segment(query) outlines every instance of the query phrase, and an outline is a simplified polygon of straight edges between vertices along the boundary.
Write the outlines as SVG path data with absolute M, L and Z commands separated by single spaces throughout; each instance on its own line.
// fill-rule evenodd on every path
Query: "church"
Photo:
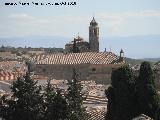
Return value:
M 80 37 L 75 38 L 74 41 L 71 42 L 65 45 L 66 52 L 62 53 L 46 54 L 42 54 L 34 57 L 32 60 L 35 64 L 35 74 L 37 77 L 40 76 L 51 77 L 55 79 L 61 79 L 65 80 L 72 79 L 73 71 L 74 67 L 78 73 L 78 78 L 81 80 L 94 80 L 98 83 L 103 83 L 107 84 L 110 83 L 111 74 L 112 70 L 125 64 L 124 55 L 124 54 L 123 50 L 120 51 L 120 55 L 118 56 L 111 52 L 99 52 L 99 29 L 98 24 L 95 20 L 94 17 L 90 23 L 89 30 L 89 42 L 85 41 Z M 74 54 L 73 50 L 73 46 L 75 43 L 79 50 L 79 52 Z
M 79 36 L 76 38 L 74 38 L 74 41 L 72 41 L 69 43 L 65 45 L 65 51 L 68 52 L 72 52 L 74 42 L 75 42 L 77 47 L 78 47 L 79 52 L 99 52 L 99 29 L 97 21 L 96 23 L 94 16 L 91 22 L 90 21 L 89 32 L 89 42 L 82 40 L 84 39 Z

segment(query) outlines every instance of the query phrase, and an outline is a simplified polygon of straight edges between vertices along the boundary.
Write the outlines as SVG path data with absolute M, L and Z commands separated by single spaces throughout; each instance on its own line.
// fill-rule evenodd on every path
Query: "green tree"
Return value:
M 140 70 L 137 82 L 136 83 L 136 90 L 138 102 L 139 109 L 138 109 L 140 113 L 146 114 L 147 115 L 153 118 L 155 118 L 159 104 L 159 98 L 157 92 L 155 88 L 155 86 L 154 79 L 155 81 L 154 73 L 151 67 L 150 63 L 146 62 L 143 62 L 140 67 Z
M 123 66 L 119 68 L 112 71 L 111 81 L 111 85 L 113 85 L 106 91 L 106 95 L 108 99 L 108 105 L 107 107 L 108 109 L 106 117 L 107 120 L 119 120 L 117 119 L 124 120 L 129 120 L 133 118 L 136 114 L 135 101 L 135 94 L 134 90 L 135 86 L 135 81 L 134 77 L 133 72 L 129 67 L 130 66 Z
M 45 106 L 45 110 L 44 114 L 45 112 L 44 119 L 47 120 L 63 120 L 67 119 L 67 103 L 64 97 L 64 95 L 63 97 L 60 90 L 55 91 L 50 82 L 50 79 L 47 84 L 47 86 L 45 90 L 44 97 L 45 101 L 44 108 Z
M 106 91 L 105 89 L 105 93 L 108 100 L 107 107 L 107 113 L 105 117 L 106 120 L 114 120 L 115 108 L 115 94 L 114 89 L 111 85 Z
M 6 111 L 6 114 L 2 117 L 5 118 L 5 120 L 40 120 L 43 116 L 43 106 L 42 108 L 43 98 L 41 94 L 40 95 L 41 88 L 36 85 L 38 83 L 31 79 L 31 78 L 27 72 L 26 76 L 17 78 L 17 80 L 13 82 L 13 84 L 11 88 L 13 93 L 12 98 L 11 100 L 8 100 L 7 104 L 4 110 Z
M 80 51 L 78 47 L 77 46 L 76 40 L 74 38 L 73 48 L 72 52 L 75 53 L 79 53 Z
M 1 119 L 4 115 L 5 116 L 6 113 L 4 108 L 5 108 L 6 99 L 6 95 L 4 95 L 0 97 L 0 117 Z
M 68 85 L 68 92 L 66 96 L 67 101 L 68 105 L 68 119 L 71 120 L 87 120 L 88 115 L 87 114 L 85 108 L 83 106 L 83 102 L 84 98 L 82 92 L 81 93 L 82 87 L 82 86 L 79 80 L 78 81 L 78 76 L 76 71 L 77 70 L 73 69 L 73 77 L 71 81 L 67 81 L 69 82 Z

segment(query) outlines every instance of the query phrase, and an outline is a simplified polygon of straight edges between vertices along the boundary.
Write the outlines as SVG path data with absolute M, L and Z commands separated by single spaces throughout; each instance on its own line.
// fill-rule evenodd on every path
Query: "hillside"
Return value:
M 143 60 L 135 59 L 129 58 L 125 58 L 126 62 L 127 63 L 132 65 L 132 66 L 137 64 L 141 64 L 142 61 L 143 63 Z
M 156 62 L 160 61 L 160 58 L 144 58 L 143 60 L 147 61 Z
M 143 61 L 147 61 L 151 63 L 151 65 L 154 65 L 157 61 L 158 63 L 158 59 L 157 58 L 145 59 L 135 59 L 129 58 L 125 58 L 126 62 L 127 63 L 132 65 L 130 66 L 133 66 L 137 64 L 141 64 Z

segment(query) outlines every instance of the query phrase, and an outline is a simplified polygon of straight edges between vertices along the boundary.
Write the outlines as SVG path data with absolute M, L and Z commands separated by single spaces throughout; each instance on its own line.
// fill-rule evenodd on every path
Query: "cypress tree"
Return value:
M 88 118 L 85 108 L 83 106 L 83 100 L 84 100 L 83 96 L 81 92 L 82 88 L 82 86 L 79 80 L 78 81 L 78 76 L 75 69 L 73 71 L 73 77 L 71 81 L 67 81 L 69 82 L 68 85 L 68 94 L 67 92 L 66 97 L 68 105 L 68 119 L 71 120 L 87 120 L 87 116 Z
M 134 76 L 132 70 L 128 67 L 130 66 L 123 66 L 119 68 L 112 71 L 111 81 L 111 85 L 112 85 L 106 92 L 107 97 L 108 99 L 108 103 L 107 107 L 108 109 L 106 117 L 106 120 L 116 120 L 120 119 L 121 120 L 128 120 L 132 119 L 135 115 L 136 114 L 135 103 L 135 91 L 134 93 L 135 81 Z
M 115 94 L 114 89 L 111 85 L 106 91 L 105 89 L 105 93 L 108 100 L 107 107 L 107 113 L 105 117 L 106 120 L 114 120 L 115 108 Z
M 53 112 L 55 108 L 53 108 L 52 104 L 54 103 L 54 99 L 56 95 L 56 93 L 51 85 L 50 80 L 47 81 L 47 86 L 44 92 L 44 105 L 45 109 L 44 114 L 44 118 L 45 120 L 49 120 L 54 119 L 52 115 Z
M 45 108 L 45 112 L 44 119 L 47 120 L 63 120 L 67 119 L 67 103 L 64 97 L 64 95 L 63 97 L 60 90 L 55 91 L 50 82 L 51 81 L 48 81 L 47 86 L 45 90 L 44 96 L 45 102 L 44 106 Z
M 155 84 L 154 81 L 155 79 L 153 71 L 151 67 L 150 63 L 146 62 L 143 62 L 140 67 L 140 70 L 137 82 L 136 83 L 136 87 L 137 97 L 139 109 L 139 113 L 142 113 L 147 115 L 153 118 L 155 118 L 157 111 L 159 104 L 158 106 L 159 102 L 159 98 L 157 92 L 155 88 Z

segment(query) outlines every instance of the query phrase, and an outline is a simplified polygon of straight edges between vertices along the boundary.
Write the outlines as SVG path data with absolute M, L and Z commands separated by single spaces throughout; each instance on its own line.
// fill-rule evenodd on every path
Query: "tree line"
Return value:
M 139 71 L 138 76 L 135 75 L 133 71 L 128 65 L 124 66 L 121 67 L 112 71 L 111 81 L 111 85 L 105 92 L 108 99 L 107 112 L 106 116 L 106 120 L 130 120 L 137 116 L 141 115 L 139 114 L 144 114 L 154 119 L 155 120 L 160 120 L 160 100 L 157 91 L 155 87 L 155 76 L 150 64 L 147 62 L 143 62 L 140 67 Z
M 12 95 L 10 99 L 7 99 L 5 96 L 1 97 L 0 112 L 0 117 L 4 120 L 85 120 L 89 117 L 84 107 L 82 106 L 84 98 L 81 96 L 83 96 L 82 92 L 81 94 L 82 86 L 79 80 L 78 81 L 78 76 L 75 69 L 73 71 L 73 79 L 70 81 L 68 81 L 68 88 L 66 92 L 62 94 L 62 91 L 58 89 L 56 91 L 51 84 L 49 79 L 47 85 L 43 91 L 41 86 L 37 86 L 37 81 L 35 81 L 31 78 L 29 73 L 28 73 L 23 77 L 18 77 L 16 81 L 13 82 L 11 89 L 13 94 Z
M 43 91 L 41 86 L 37 86 L 37 81 L 32 80 L 32 79 L 28 73 L 23 77 L 19 77 L 13 84 L 11 88 L 13 95 L 12 93 L 11 99 L 8 99 L 3 96 L 0 101 L 0 116 L 5 120 L 88 120 L 89 116 L 86 111 L 86 110 L 83 106 L 83 100 L 85 100 L 81 91 L 82 90 L 82 86 L 79 80 L 78 81 L 78 76 L 75 69 L 73 71 L 73 77 L 68 83 L 68 89 L 63 95 L 61 90 L 57 89 L 56 91 L 51 84 L 49 80 L 47 85 Z M 111 85 L 105 92 L 106 96 L 108 100 L 107 108 L 107 112 L 105 118 L 107 120 L 130 120 L 141 114 L 144 114 L 156 120 L 160 120 L 160 100 L 154 83 L 155 79 L 154 73 L 151 66 L 148 62 L 143 62 L 140 67 L 138 75 L 135 75 L 133 70 L 127 65 L 121 67 L 112 71 L 111 80 Z

